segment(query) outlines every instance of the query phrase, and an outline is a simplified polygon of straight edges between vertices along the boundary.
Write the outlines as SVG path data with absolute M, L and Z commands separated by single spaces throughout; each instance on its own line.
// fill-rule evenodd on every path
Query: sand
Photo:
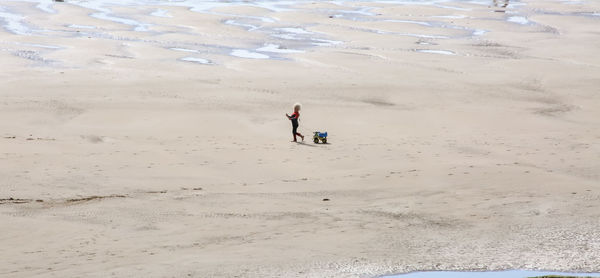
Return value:
M 418 270 L 473 270 L 532 269 L 566 271 L 600 271 L 600 33 L 598 1 L 514 1 L 505 9 L 488 3 L 440 2 L 436 5 L 404 5 L 392 2 L 295 2 L 284 6 L 225 4 L 207 8 L 158 4 L 87 7 L 69 1 L 38 6 L 34 1 L 2 1 L 0 12 L 0 136 L 0 277 L 367 277 Z M 308 137 L 305 143 L 291 143 L 291 125 L 285 117 L 294 102 L 302 102 L 300 131 Z M 329 145 L 314 145 L 310 140 L 312 131 L 329 131 Z

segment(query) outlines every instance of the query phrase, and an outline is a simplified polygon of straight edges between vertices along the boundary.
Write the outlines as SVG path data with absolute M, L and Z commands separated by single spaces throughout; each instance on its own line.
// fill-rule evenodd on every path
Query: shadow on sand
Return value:
M 319 147 L 319 145 L 331 145 L 331 143 L 327 142 L 329 143 L 323 143 L 315 144 L 311 142 L 296 142 L 297 145 L 300 145 L 308 147 Z

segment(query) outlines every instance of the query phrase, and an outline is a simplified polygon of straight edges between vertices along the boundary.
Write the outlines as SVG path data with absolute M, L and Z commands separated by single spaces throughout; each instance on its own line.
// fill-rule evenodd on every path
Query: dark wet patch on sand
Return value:
M 376 99 L 370 98 L 369 99 L 365 99 L 361 100 L 365 103 L 370 104 L 377 106 L 394 106 L 395 104 L 391 102 L 380 99 Z
M 114 195 L 96 195 L 76 198 L 72 198 L 63 200 L 50 200 L 36 199 L 14 198 L 12 197 L 0 199 L 0 204 L 22 204 L 35 203 L 58 204 L 75 204 L 98 200 L 114 198 L 125 198 L 128 196 L 124 195 L 112 194 Z
M 412 212 L 394 212 L 374 210 L 363 210 L 359 212 L 365 214 L 372 216 L 386 218 L 393 220 L 400 221 L 404 223 L 408 226 L 424 226 L 428 227 L 449 228 L 455 227 L 459 224 L 456 220 L 452 219 L 448 219 L 437 217 L 432 217 Z
M 576 107 L 571 105 L 564 104 L 560 104 L 560 105 L 537 109 L 536 108 L 535 113 L 540 114 L 546 116 L 557 116 L 571 111 L 575 109 L 576 109 Z
M 71 203 L 86 202 L 96 200 L 100 200 L 110 198 L 125 198 L 128 196 L 122 195 L 112 194 L 114 195 L 99 196 L 95 196 L 97 195 L 92 196 L 77 198 L 68 199 L 67 198 L 66 203 Z
M 13 198 L 12 197 L 8 198 L 0 199 L 0 204 L 22 204 L 34 202 L 43 202 L 43 200 L 23 199 L 17 198 Z

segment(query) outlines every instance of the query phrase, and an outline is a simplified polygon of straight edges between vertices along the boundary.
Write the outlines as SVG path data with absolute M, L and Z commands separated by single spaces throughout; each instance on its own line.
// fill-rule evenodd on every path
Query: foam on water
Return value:
M 285 28 L 278 28 L 275 30 L 279 30 L 287 33 L 300 34 L 312 34 L 314 33 L 305 30 L 301 28 L 297 28 L 287 27 Z
M 100 19 L 104 20 L 111 21 L 122 24 L 132 26 L 134 27 L 134 31 L 145 32 L 149 30 L 149 26 L 151 26 L 150 24 L 146 24 L 130 19 L 112 16 L 110 14 L 103 12 L 99 12 L 95 13 L 92 13 L 90 16 Z
M 421 49 L 417 49 L 416 52 L 423 53 L 437 54 L 446 55 L 456 55 L 456 53 L 452 51 L 446 50 L 439 50 Z
M 154 4 L 160 5 L 177 6 L 189 8 L 191 11 L 200 12 L 207 12 L 216 8 L 231 6 L 233 5 L 238 6 L 248 6 L 252 7 L 263 8 L 273 12 L 288 11 L 287 6 L 299 3 L 296 1 L 233 1 L 229 2 L 211 1 L 185 0 L 180 0 L 178 1 L 173 1 L 157 2 Z
M 188 62 L 197 63 L 206 65 L 210 65 L 213 64 L 210 60 L 201 58 L 191 57 L 183 57 L 185 58 L 181 58 L 180 60 Z
M 370 16 L 374 16 L 375 14 L 371 12 L 368 11 L 372 9 L 373 8 L 361 8 L 363 9 L 355 10 L 335 10 L 343 16 L 345 14 L 357 15 Z
M 256 20 L 265 23 L 274 23 L 278 21 L 276 18 L 265 17 L 259 16 L 242 15 L 236 14 L 227 13 L 213 12 L 205 12 L 205 13 L 222 16 L 233 17 L 249 19 Z
M 181 48 L 168 48 L 171 50 L 183 52 L 198 53 L 200 53 L 200 51 L 191 49 Z
M 282 39 L 287 40 L 301 40 L 301 38 L 299 38 L 292 34 L 272 34 L 271 36 L 273 37 Z
M 487 30 L 479 29 L 475 29 L 472 34 L 472 36 L 481 36 L 488 32 Z
M 228 21 L 227 19 L 224 23 L 229 25 L 242 27 L 247 29 L 249 31 L 253 31 L 259 28 L 260 27 L 251 24 L 241 23 L 236 20 L 230 19 Z
M 267 55 L 242 49 L 235 49 L 229 54 L 236 57 L 238 57 L 252 59 L 267 59 L 271 58 Z
M 432 5 L 439 8 L 440 8 L 456 10 L 461 11 L 470 11 L 473 9 L 468 8 L 464 8 L 449 6 L 442 5 L 436 4 Z
M 23 23 L 25 17 L 21 15 L 11 12 L 0 6 L 0 20 L 4 22 L 3 27 L 8 31 L 15 34 L 20 35 L 30 35 L 33 31 Z
M 386 20 L 383 21 L 387 22 L 404 23 L 415 24 L 425 26 L 431 26 L 431 23 L 427 22 L 420 21 L 406 20 L 399 20 L 390 19 Z
M 57 11 L 52 8 L 52 2 L 42 2 L 35 6 L 39 9 L 45 12 L 53 14 Z M 38 1 L 33 1 L 36 2 Z
M 96 27 L 95 26 L 87 25 L 70 24 L 70 25 L 66 26 L 70 28 L 83 29 L 96 29 Z
M 391 33 L 387 32 L 382 34 L 394 34 L 402 36 L 406 36 L 419 38 L 438 39 L 446 39 L 450 38 L 448 36 L 436 35 L 426 35 L 422 34 L 404 33 Z
M 172 17 L 167 10 L 157 9 L 157 10 L 151 13 L 150 15 L 158 17 L 171 18 L 173 18 Z
M 331 46 L 338 45 L 344 43 L 341 41 L 332 40 L 320 39 L 312 39 L 312 44 L 318 46 Z
M 530 22 L 527 18 L 520 16 L 510 16 L 512 17 L 508 17 L 507 20 L 509 22 L 515 23 L 523 25 L 526 25 L 530 23 Z
M 270 36 L 276 38 L 285 40 L 294 41 L 296 45 L 313 46 L 331 46 L 343 43 L 341 41 L 326 39 L 328 38 L 323 38 L 324 34 L 316 32 L 309 31 L 303 28 L 297 27 L 279 27 L 271 30 Z
M 461 1 L 445 0 L 434 0 L 430 1 L 426 0 L 418 1 L 413 1 L 393 0 L 376 0 L 370 2 L 381 3 L 391 4 L 406 5 L 414 5 L 431 6 L 445 9 L 454 10 L 465 11 L 469 11 L 473 9 L 452 6 L 446 5 L 441 3 L 448 3 L 459 2 Z M 474 1 L 470 1 L 471 3 L 475 4 L 479 4 L 486 5 L 482 2 Z
M 583 4 L 583 1 L 575 1 L 571 0 L 567 0 L 565 1 L 559 1 L 563 4 L 572 5 L 578 5 Z
M 468 17 L 465 15 L 443 15 L 441 16 L 430 16 L 433 18 L 438 18 L 455 19 L 463 19 Z
M 19 0 L 17 1 L 24 2 L 33 3 L 37 3 L 36 8 L 44 12 L 52 14 L 57 13 L 55 12 L 57 11 L 52 8 L 54 3 L 52 0 Z
M 135 31 L 144 32 L 149 30 L 150 24 L 141 23 L 135 20 L 127 18 L 120 17 L 112 15 L 112 11 L 106 6 L 124 6 L 128 4 L 136 4 L 137 1 L 131 0 L 114 1 L 108 0 L 102 1 L 72 1 L 68 2 L 88 9 L 97 11 L 89 15 L 98 19 L 110 21 L 126 25 L 133 26 Z

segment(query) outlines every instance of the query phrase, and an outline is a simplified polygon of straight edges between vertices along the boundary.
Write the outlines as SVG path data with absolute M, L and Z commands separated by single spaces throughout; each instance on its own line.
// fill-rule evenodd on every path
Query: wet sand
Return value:
M 421 270 L 475 270 L 536 269 L 575 272 L 600 271 L 600 100 L 599 2 L 593 1 L 513 1 L 505 8 L 490 1 L 456 2 L 282 2 L 206 3 L 194 6 L 188 1 L 139 5 L 139 1 L 107 1 L 105 5 L 69 0 L 65 3 L 4 0 L 0 5 L 0 106 L 0 277 L 368 277 Z M 306 135 L 318 130 L 329 132 L 329 144 L 291 143 L 291 127 L 284 115 L 295 101 L 303 104 L 299 131 Z

